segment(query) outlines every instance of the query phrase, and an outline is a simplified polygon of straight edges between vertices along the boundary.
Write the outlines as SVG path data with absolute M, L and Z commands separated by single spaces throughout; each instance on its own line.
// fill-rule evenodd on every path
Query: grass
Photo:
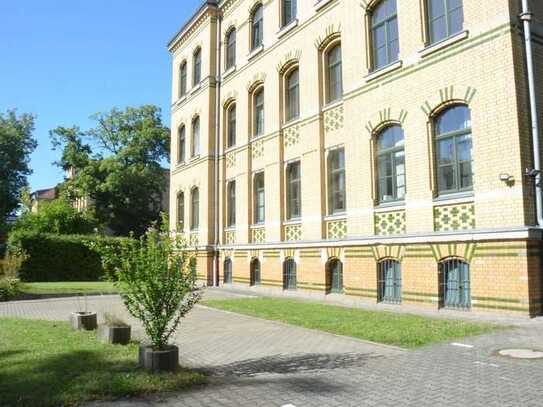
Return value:
M 501 328 L 491 324 L 471 323 L 460 321 L 435 319 L 418 316 L 380 311 L 376 312 L 295 300 L 267 298 L 252 298 L 248 299 L 220 300 L 204 301 L 205 305 L 215 308 L 312 329 L 316 329 L 335 334 L 406 348 L 414 348 L 443 341 L 492 332 Z
M 21 407 L 29 407 L 76 406 L 85 401 L 115 399 L 127 396 L 141 396 L 153 392 L 178 390 L 203 382 L 204 378 L 201 374 L 184 370 L 174 373 L 152 374 L 137 368 L 138 345 L 134 343 L 127 346 L 109 345 L 98 343 L 93 332 L 75 332 L 70 330 L 68 324 L 64 322 L 37 321 L 9 319 L 0 319 L 0 406 Z
M 112 282 L 37 282 L 35 283 L 22 283 L 20 289 L 22 293 L 34 295 L 50 295 L 73 294 L 111 294 L 118 293 Z

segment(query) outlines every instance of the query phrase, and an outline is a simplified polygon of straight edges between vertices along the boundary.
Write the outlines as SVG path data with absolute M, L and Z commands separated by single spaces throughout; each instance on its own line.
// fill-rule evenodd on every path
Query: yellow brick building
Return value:
M 417 303 L 424 306 L 541 315 L 543 294 L 541 229 L 537 225 L 535 205 L 537 171 L 527 177 L 526 169 L 534 169 L 526 51 L 520 0 L 207 0 L 169 43 L 173 69 L 170 213 L 171 229 L 186 236 L 190 246 L 198 252 L 198 276 L 209 284 L 223 284 L 299 296 L 360 298 L 372 302 Z M 530 0 L 535 76 L 543 79 L 543 4 Z M 539 120 L 543 123 L 543 85 L 536 83 Z

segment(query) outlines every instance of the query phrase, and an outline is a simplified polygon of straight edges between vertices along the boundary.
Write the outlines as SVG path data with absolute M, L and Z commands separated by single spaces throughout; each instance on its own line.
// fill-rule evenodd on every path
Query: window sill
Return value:
M 236 65 L 233 65 L 233 66 L 229 68 L 225 71 L 223 72 L 222 77 L 224 79 L 225 79 L 229 76 L 234 72 L 236 71 Z
M 469 33 L 468 29 L 460 32 L 438 42 L 430 45 L 423 49 L 419 51 L 420 57 L 424 57 L 440 50 L 460 41 L 468 37 Z
M 396 210 L 404 210 L 405 208 L 405 201 L 401 200 L 403 201 L 396 201 L 384 203 L 379 204 L 379 205 L 374 208 L 374 212 L 378 213 L 382 212 L 386 212 Z
M 296 18 L 281 28 L 276 34 L 277 38 L 279 39 L 298 25 L 298 19 Z
M 224 229 L 225 232 L 235 232 L 236 230 L 236 226 L 234 225 L 226 227 Z
M 199 233 L 199 229 L 191 229 L 190 232 L 190 234 L 195 234 Z
M 378 69 L 378 70 L 373 71 L 364 77 L 365 82 L 369 82 L 384 75 L 385 75 L 402 67 L 403 63 L 401 60 L 399 60 L 395 62 Z
M 264 45 L 262 44 L 251 51 L 247 56 L 248 60 L 250 60 L 252 59 L 261 53 L 264 49 Z
M 258 140 L 264 138 L 265 134 L 260 134 L 256 135 L 253 135 L 251 138 L 250 142 L 253 142 Z
M 290 225 L 298 225 L 302 223 L 302 222 L 301 218 L 294 218 L 296 219 L 287 220 L 283 221 L 283 225 L 287 226 Z
M 441 203 L 452 204 L 461 203 L 472 202 L 474 198 L 474 194 L 473 191 L 469 191 L 465 192 L 455 193 L 441 195 L 433 199 L 433 203 Z
M 322 107 L 322 111 L 324 112 L 330 110 L 331 110 L 343 104 L 343 98 L 341 98 L 339 99 L 334 101 L 327 104 Z
M 187 98 L 187 95 L 186 94 L 184 95 L 177 100 L 175 104 L 178 106 L 182 104 Z
M 334 0 L 319 0 L 321 1 L 317 1 L 314 6 L 316 11 L 318 11 L 320 10 L 328 4 L 332 2 Z
M 186 165 L 187 164 L 186 161 L 182 160 L 184 161 L 181 161 L 176 164 L 176 168 L 182 167 Z
M 234 145 L 229 147 L 228 147 L 224 150 L 224 154 L 227 154 L 235 150 L 236 150 L 236 146 Z
M 324 218 L 325 221 L 345 220 L 346 220 L 347 216 L 346 212 L 343 212 L 341 213 L 329 215 L 326 215 Z
M 257 224 L 253 224 L 248 227 L 251 229 L 260 229 L 265 227 L 265 223 L 259 223 Z
M 292 126 L 302 121 L 300 117 L 296 117 L 296 118 L 291 119 L 283 124 L 281 128 L 282 129 L 284 129 Z
M 191 163 L 199 159 L 200 158 L 200 154 L 197 154 L 193 156 L 190 159 L 190 161 Z
M 201 89 L 201 82 L 197 84 L 195 85 L 194 85 L 190 92 L 191 95 L 195 93 L 200 89 Z

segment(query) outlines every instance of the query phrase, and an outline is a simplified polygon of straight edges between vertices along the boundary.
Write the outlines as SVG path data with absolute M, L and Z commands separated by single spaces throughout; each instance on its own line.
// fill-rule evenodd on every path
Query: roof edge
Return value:
M 200 16 L 202 13 L 210 7 L 217 8 L 221 0 L 205 0 L 198 10 L 195 12 L 193 14 L 188 21 L 184 23 L 180 29 L 170 40 L 167 44 L 167 47 L 170 52 L 174 46 L 188 29 Z

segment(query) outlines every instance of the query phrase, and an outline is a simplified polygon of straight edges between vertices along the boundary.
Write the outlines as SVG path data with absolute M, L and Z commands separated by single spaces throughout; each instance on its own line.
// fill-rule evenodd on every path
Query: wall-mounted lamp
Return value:
M 501 173 L 499 177 L 500 180 L 507 183 L 510 183 L 514 181 L 514 176 L 511 175 L 506 173 Z

